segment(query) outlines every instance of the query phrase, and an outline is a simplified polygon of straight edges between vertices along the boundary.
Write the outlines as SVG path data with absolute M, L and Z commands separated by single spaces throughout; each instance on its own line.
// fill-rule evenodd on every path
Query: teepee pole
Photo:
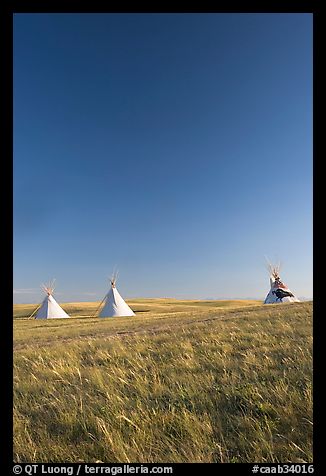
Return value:
M 40 304 L 39 304 L 33 312 L 28 318 L 29 319 L 31 319 L 33 316 L 39 309 L 41 307 L 42 303 Z
M 92 317 L 91 315 L 92 319 L 94 316 L 95 318 L 102 304 L 106 298 L 108 293 L 107 293 L 102 300 L 99 305 L 97 309 L 96 310 L 96 311 Z

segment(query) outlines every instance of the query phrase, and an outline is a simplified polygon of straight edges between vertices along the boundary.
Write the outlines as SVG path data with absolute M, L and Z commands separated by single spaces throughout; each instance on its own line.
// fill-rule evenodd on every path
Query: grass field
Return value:
M 14 305 L 14 462 L 21 462 L 275 462 L 312 462 L 312 303 L 303 303 L 266 306 L 254 301 L 189 301 L 141 299 L 127 303 L 137 312 L 135 317 L 107 319 L 91 318 L 99 303 L 71 303 L 62 306 L 73 319 L 40 321 L 25 319 L 34 309 L 29 305 Z

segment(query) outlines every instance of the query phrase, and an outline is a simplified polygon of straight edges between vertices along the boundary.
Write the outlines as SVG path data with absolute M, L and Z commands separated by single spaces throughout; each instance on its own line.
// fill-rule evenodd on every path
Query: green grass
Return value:
M 143 311 L 131 318 L 99 319 L 86 318 L 96 307 L 96 303 L 67 304 L 64 308 L 76 317 L 70 320 L 37 321 L 18 318 L 14 320 L 14 462 L 96 462 L 312 462 L 312 303 L 264 306 L 257 302 L 215 301 L 136 300 L 129 303 L 133 309 Z M 18 317 L 25 313 L 22 305 L 14 314 Z

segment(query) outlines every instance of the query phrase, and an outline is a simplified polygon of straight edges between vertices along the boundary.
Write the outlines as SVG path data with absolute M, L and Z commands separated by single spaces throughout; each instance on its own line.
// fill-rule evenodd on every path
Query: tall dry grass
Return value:
M 78 461 L 131 462 L 312 462 L 312 307 L 310 302 L 290 305 L 264 306 L 217 311 L 200 308 L 187 317 L 187 313 L 132 318 L 105 320 L 79 319 L 41 323 L 37 347 L 33 347 L 33 336 L 28 330 L 36 321 L 16 321 L 17 346 L 14 371 L 14 461 L 19 462 L 74 462 Z M 72 321 L 78 324 L 78 334 L 73 330 Z M 131 329 L 131 333 L 118 334 L 127 328 Z M 23 332 L 29 337 L 24 340 Z

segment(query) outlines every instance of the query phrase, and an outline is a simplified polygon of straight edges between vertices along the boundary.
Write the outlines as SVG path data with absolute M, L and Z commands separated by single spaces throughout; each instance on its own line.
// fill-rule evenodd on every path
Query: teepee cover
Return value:
M 121 296 L 118 291 L 116 287 L 116 276 L 111 279 L 111 288 L 104 299 L 104 305 L 98 317 L 118 317 L 133 316 L 135 315 L 131 308 L 127 304 Z
M 53 282 L 49 285 L 42 285 L 43 289 L 47 295 L 43 301 L 34 319 L 41 319 L 62 318 L 69 318 L 69 316 L 59 305 L 54 298 L 52 294 L 54 290 Z
M 272 265 L 270 263 L 268 267 L 270 275 L 270 284 L 271 288 L 265 299 L 264 304 L 277 304 L 287 302 L 300 302 L 294 294 L 290 290 L 281 280 L 279 274 L 280 269 L 280 265 Z

